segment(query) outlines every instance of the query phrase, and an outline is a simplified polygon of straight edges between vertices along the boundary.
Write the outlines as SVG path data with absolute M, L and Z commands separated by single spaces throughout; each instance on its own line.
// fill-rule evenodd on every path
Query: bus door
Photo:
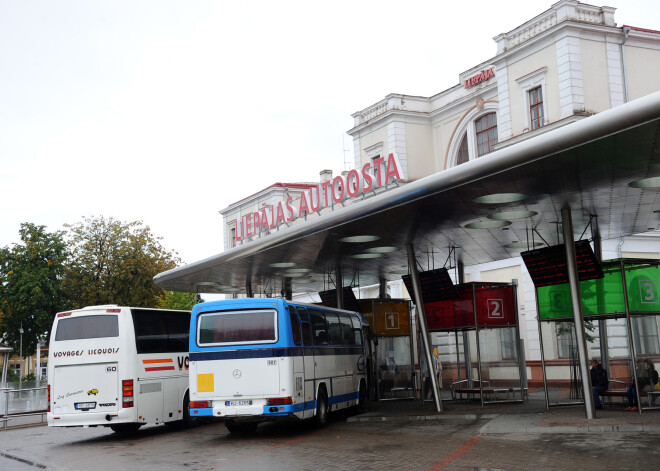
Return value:
M 299 314 L 302 338 L 303 366 L 304 375 L 303 379 L 303 383 L 305 406 L 304 418 L 312 417 L 314 413 L 315 387 L 315 359 L 312 338 L 312 328 L 308 311 L 303 306 L 298 306 L 297 310 Z

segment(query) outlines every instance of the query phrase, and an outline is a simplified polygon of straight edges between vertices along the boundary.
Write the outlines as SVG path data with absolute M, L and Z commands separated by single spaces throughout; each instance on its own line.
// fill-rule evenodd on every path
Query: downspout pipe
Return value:
M 624 103 L 627 103 L 629 100 L 628 87 L 627 76 L 626 63 L 625 48 L 625 44 L 629 36 L 631 28 L 625 25 L 622 29 L 624 36 L 624 38 L 620 46 L 621 48 L 622 66 L 622 70 L 624 90 Z

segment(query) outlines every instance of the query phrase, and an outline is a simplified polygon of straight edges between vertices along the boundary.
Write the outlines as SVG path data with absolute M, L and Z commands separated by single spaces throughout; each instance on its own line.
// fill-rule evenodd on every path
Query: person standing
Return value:
M 637 381 L 641 392 L 647 392 L 653 390 L 655 385 L 658 383 L 658 373 L 655 369 L 652 361 L 650 358 L 646 358 L 643 362 L 643 368 L 637 370 Z M 628 407 L 624 410 L 629 411 L 638 411 L 639 408 L 634 380 L 627 390 L 628 400 Z
M 596 409 L 602 409 L 603 407 L 600 401 L 600 394 L 608 389 L 609 383 L 607 373 L 600 363 L 600 359 L 594 357 L 591 361 L 592 367 L 590 371 L 590 375 L 592 388 L 592 392 L 595 406 Z

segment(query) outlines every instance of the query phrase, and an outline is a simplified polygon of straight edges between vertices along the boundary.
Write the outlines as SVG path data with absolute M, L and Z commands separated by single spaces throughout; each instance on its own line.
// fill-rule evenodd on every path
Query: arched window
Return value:
M 475 159 L 493 151 L 498 141 L 497 114 L 499 107 L 498 101 L 492 100 L 483 101 L 479 100 L 476 105 L 469 109 L 460 120 L 455 129 L 446 155 L 445 168 L 449 168 Z
M 494 151 L 494 146 L 497 142 L 497 122 L 496 113 L 490 113 L 476 120 L 475 124 L 475 128 L 477 139 L 477 157 L 480 157 Z
M 459 165 L 469 161 L 469 155 L 468 144 L 467 133 L 464 135 L 459 148 L 457 157 L 456 161 L 456 165 Z

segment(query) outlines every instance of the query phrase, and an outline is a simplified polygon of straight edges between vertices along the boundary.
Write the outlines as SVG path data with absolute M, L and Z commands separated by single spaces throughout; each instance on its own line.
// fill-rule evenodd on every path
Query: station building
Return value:
M 458 84 L 431 97 L 424 97 L 393 93 L 353 114 L 354 126 L 347 132 L 353 139 L 354 171 L 378 181 L 378 174 L 396 173 L 395 184 L 387 178 L 373 189 L 349 200 L 345 194 L 357 180 L 350 178 L 347 171 L 339 178 L 324 170 L 318 182 L 275 184 L 222 210 L 225 232 L 225 249 L 245 243 L 313 217 L 319 217 L 338 206 L 356 204 L 381 192 L 480 158 L 487 159 L 489 153 L 577 122 L 660 89 L 660 31 L 640 27 L 615 24 L 615 8 L 563 0 L 513 30 L 494 37 L 495 55 L 458 75 Z M 541 345 L 534 286 L 523 261 L 512 248 L 510 258 L 486 264 L 460 267 L 454 281 L 495 282 L 518 281 L 518 313 L 530 385 L 540 385 Z M 602 260 L 626 257 L 660 259 L 660 234 L 657 227 L 648 227 L 647 232 L 615 240 L 601 240 L 595 248 Z M 609 320 L 594 327 L 590 354 L 601 355 L 601 348 L 608 348 L 607 358 L 629 359 L 625 320 Z M 562 335 L 562 324 L 543 324 L 543 340 L 546 359 L 558 366 L 556 377 L 564 376 L 563 367 L 574 352 L 571 337 Z M 636 331 L 643 355 L 660 356 L 659 325 L 652 316 Z M 505 356 L 511 339 L 507 337 L 488 347 L 490 357 Z M 448 357 L 457 354 L 441 335 L 433 333 L 433 343 Z M 410 298 L 402 282 L 390 282 L 388 289 L 392 298 Z M 360 287 L 357 297 L 373 297 L 384 292 L 381 285 Z M 342 192 L 343 197 L 321 203 L 324 188 Z M 282 207 L 283 213 L 278 222 L 277 205 Z M 601 336 L 599 329 L 607 329 L 608 336 Z M 286 215 L 287 201 L 292 210 Z M 526 246 L 521 242 L 518 253 Z

